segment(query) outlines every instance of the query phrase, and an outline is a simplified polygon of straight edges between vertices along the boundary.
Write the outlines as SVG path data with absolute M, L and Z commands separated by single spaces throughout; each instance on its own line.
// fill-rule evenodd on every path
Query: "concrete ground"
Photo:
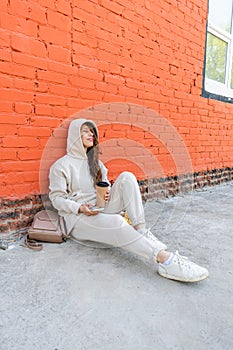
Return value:
M 10 246 L 10 250 L 0 251 L 1 287 L 0 312 L 0 327 L 1 333 L 0 346 L 1 350 L 82 350 L 86 349 L 103 350 L 161 350 L 171 349 L 180 350 L 233 350 L 233 219 L 232 215 L 233 203 L 233 182 L 185 195 L 145 204 L 145 209 L 148 223 L 152 226 L 152 231 L 172 249 L 176 249 L 209 269 L 210 277 L 206 280 L 198 283 L 188 284 L 167 280 L 156 274 L 156 267 L 149 263 L 117 248 L 107 249 L 96 248 L 88 244 L 82 245 L 70 240 L 63 244 L 45 244 L 42 252 L 35 252 L 17 244 Z

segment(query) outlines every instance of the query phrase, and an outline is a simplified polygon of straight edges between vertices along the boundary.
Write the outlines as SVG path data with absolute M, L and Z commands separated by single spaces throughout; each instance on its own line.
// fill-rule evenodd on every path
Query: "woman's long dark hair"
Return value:
M 99 154 L 100 152 L 98 138 L 98 134 L 96 129 L 92 123 L 90 122 L 85 122 L 83 125 L 87 126 L 93 133 L 94 140 L 93 145 L 92 147 L 87 148 L 87 155 L 90 173 L 91 176 L 95 185 L 97 182 L 102 180 L 102 175 L 101 170 L 99 164 Z

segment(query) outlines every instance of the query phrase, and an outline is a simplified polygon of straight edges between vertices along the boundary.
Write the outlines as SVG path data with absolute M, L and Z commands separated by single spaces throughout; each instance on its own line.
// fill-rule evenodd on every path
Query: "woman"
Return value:
M 99 181 L 107 181 L 107 170 L 103 164 L 98 158 L 99 152 L 97 127 L 93 121 L 78 118 L 70 123 L 67 142 L 67 154 L 55 162 L 50 170 L 50 198 L 54 207 L 65 220 L 68 233 L 79 240 L 86 240 L 98 242 L 125 249 L 147 259 L 151 259 L 153 263 L 158 263 L 158 273 L 164 277 L 185 282 L 194 282 L 202 280 L 208 276 L 208 272 L 205 268 L 201 267 L 176 253 L 167 252 L 166 245 L 159 241 L 146 227 L 144 212 L 139 188 L 135 176 L 129 172 L 122 172 L 111 188 L 111 193 L 108 191 L 105 197 L 106 204 L 103 212 L 92 211 L 91 208 L 96 205 L 96 193 L 95 184 Z M 126 210 L 129 215 L 132 225 L 128 224 L 120 214 L 121 210 Z

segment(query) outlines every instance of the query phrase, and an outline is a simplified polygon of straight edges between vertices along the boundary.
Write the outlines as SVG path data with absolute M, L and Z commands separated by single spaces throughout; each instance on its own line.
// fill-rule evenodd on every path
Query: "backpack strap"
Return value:
M 25 239 L 25 245 L 29 248 L 36 251 L 39 251 L 43 249 L 43 244 L 29 238 L 28 234 Z

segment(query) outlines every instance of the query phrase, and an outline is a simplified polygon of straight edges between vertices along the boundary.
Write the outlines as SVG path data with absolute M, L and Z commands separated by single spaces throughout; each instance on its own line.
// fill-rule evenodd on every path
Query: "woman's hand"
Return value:
M 88 216 L 95 215 L 99 214 L 98 213 L 98 211 L 92 211 L 88 208 L 92 205 L 88 203 L 85 204 L 82 204 L 79 208 L 78 213 L 82 213 Z

